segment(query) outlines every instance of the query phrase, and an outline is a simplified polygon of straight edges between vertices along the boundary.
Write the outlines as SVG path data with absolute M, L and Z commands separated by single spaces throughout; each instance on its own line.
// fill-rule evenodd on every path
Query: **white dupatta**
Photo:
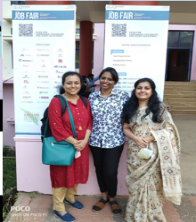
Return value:
M 161 172 L 162 176 L 163 184 L 164 197 L 169 200 L 175 204 L 180 205 L 181 202 L 182 192 L 181 174 L 180 167 L 180 150 L 181 146 L 180 143 L 180 139 L 178 131 L 172 120 L 170 113 L 166 112 L 164 112 L 164 120 L 166 127 L 167 128 L 157 131 L 155 131 L 151 130 L 151 132 L 157 142 L 158 149 L 160 160 Z

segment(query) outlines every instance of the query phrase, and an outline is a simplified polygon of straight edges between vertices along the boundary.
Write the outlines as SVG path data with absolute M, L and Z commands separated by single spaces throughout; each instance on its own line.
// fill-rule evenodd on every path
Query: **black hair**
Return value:
M 65 73 L 64 73 L 62 77 L 62 84 L 60 87 L 59 85 L 59 93 L 61 94 L 65 93 L 65 91 L 63 87 L 62 85 L 65 85 L 64 84 L 66 77 L 67 77 L 71 75 L 75 75 L 79 77 L 81 85 L 82 85 L 83 81 L 83 80 L 82 76 L 78 73 L 74 71 L 69 71 Z
M 112 67 L 108 67 L 104 69 L 103 69 L 100 74 L 99 76 L 99 80 L 100 79 L 104 72 L 110 72 L 112 76 L 114 82 L 117 83 L 119 79 L 117 71 L 113 68 Z
M 87 77 L 83 75 L 82 77 L 83 81 L 84 82 Z
M 153 113 L 152 120 L 152 121 L 156 123 L 160 123 L 163 122 L 162 115 L 162 114 L 164 110 L 162 110 L 160 105 L 161 103 L 158 97 L 156 90 L 155 91 L 156 86 L 153 80 L 148 78 L 143 78 L 138 80 L 137 80 L 134 85 L 134 89 L 130 98 L 125 104 L 123 108 L 122 117 L 122 122 L 125 123 L 130 123 L 130 120 L 131 122 L 133 116 L 137 113 L 137 110 L 139 105 L 139 101 L 135 94 L 135 90 L 139 84 L 140 83 L 144 82 L 148 82 L 150 85 L 152 90 L 152 94 L 148 101 L 148 107 L 146 110 L 146 114 L 141 118 L 144 118 L 150 114 L 151 111 Z
M 91 74 L 88 75 L 88 78 L 91 77 L 95 76 L 91 73 Z

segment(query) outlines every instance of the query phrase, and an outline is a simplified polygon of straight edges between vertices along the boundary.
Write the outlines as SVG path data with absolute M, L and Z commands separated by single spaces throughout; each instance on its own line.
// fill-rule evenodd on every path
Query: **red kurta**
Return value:
M 50 166 L 50 175 L 53 188 L 65 187 L 69 188 L 73 188 L 75 184 L 81 183 L 84 184 L 87 182 L 89 173 L 89 148 L 87 143 L 85 147 L 81 152 L 81 156 L 78 158 L 73 160 L 71 166 Z M 48 114 L 49 116 L 49 122 L 52 134 L 58 142 L 59 141 L 63 140 L 73 135 L 70 122 L 67 107 L 65 114 L 61 118 L 61 106 L 58 98 L 53 98 L 49 106 Z M 78 140 L 83 140 L 85 136 L 87 129 L 92 130 L 92 123 L 89 100 L 87 100 L 88 104 L 86 108 L 81 98 L 79 98 L 76 105 L 68 101 L 69 106 L 73 117 Z

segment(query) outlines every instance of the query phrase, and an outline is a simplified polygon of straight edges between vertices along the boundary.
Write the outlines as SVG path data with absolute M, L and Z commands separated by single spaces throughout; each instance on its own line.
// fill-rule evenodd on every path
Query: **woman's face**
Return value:
M 69 75 L 71 76 L 67 76 L 65 79 L 65 83 L 64 81 L 63 87 L 68 94 L 73 95 L 77 94 L 80 90 L 81 89 L 81 85 L 80 78 L 76 75 Z
M 152 93 L 152 89 L 149 82 L 142 82 L 138 84 L 135 90 L 135 94 L 138 99 L 141 100 L 149 100 L 150 96 L 151 98 Z
M 112 74 L 110 72 L 106 71 L 107 72 L 104 72 L 100 78 L 100 85 L 101 89 L 108 90 L 112 90 L 113 86 L 117 84 L 116 83 L 113 79 Z

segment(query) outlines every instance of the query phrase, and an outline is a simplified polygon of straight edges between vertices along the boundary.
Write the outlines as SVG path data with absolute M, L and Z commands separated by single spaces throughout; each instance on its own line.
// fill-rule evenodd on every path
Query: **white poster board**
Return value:
M 168 30 L 169 14 L 169 6 L 132 6 L 110 5 L 106 5 L 105 35 L 104 68 L 108 67 L 112 67 L 116 69 L 119 75 L 119 82 L 115 87 L 121 90 L 125 90 L 131 94 L 135 81 L 141 78 L 147 77 L 153 79 L 156 85 L 156 89 L 161 100 L 163 99 L 164 84 L 165 78 L 166 56 Z
M 61 84 L 61 75 L 67 71 L 75 70 L 75 41 L 76 19 L 76 9 L 75 5 L 43 6 L 34 6 L 28 5 L 24 6 L 14 5 L 12 7 L 13 31 L 13 44 L 14 88 L 15 118 L 15 132 L 16 136 L 31 136 L 33 137 L 41 135 L 40 129 L 41 125 L 40 119 L 43 117 L 43 112 L 49 104 L 54 95 L 58 93 L 56 86 Z

